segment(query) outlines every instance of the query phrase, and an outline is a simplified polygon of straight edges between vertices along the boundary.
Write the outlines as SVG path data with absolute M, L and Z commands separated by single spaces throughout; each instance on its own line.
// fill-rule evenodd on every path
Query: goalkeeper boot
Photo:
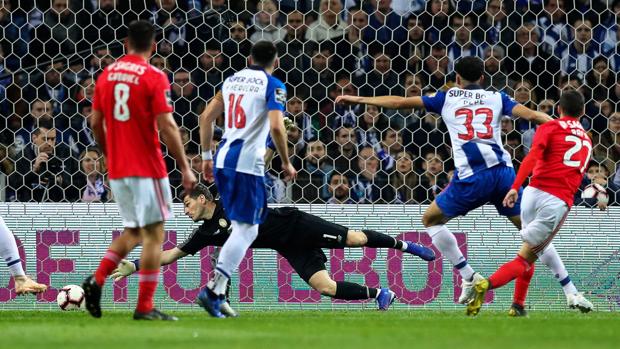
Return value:
M 432 249 L 417 243 L 406 241 L 407 247 L 408 248 L 404 251 L 406 252 L 417 256 L 426 261 L 431 261 L 435 260 L 436 257 L 434 252 Z
M 593 310 L 593 304 L 588 300 L 584 297 L 582 293 L 576 293 L 574 294 L 569 294 L 567 297 L 567 302 L 568 306 L 572 309 L 578 309 L 583 313 L 587 313 Z
M 96 318 L 100 318 L 102 316 L 100 304 L 101 294 L 101 286 L 98 285 L 95 279 L 94 275 L 90 275 L 90 276 L 86 278 L 82 285 L 84 291 L 86 308 L 91 315 Z
M 457 301 L 461 304 L 467 304 L 473 299 L 474 293 L 474 286 L 477 281 L 484 279 L 478 272 L 473 274 L 471 282 L 462 278 L 461 293 Z
M 220 311 L 221 305 L 224 300 L 217 295 L 211 290 L 207 287 L 204 287 L 202 291 L 198 295 L 196 302 L 198 304 L 206 310 L 212 317 L 221 318 L 226 318 Z
M 476 316 L 479 312 L 484 302 L 485 296 L 489 289 L 490 285 L 487 279 L 481 277 L 481 279 L 474 282 L 473 290 L 474 294 L 473 299 L 469 302 L 467 306 L 466 315 L 471 316 Z
M 173 321 L 177 321 L 178 319 L 177 317 L 166 314 L 154 308 L 149 312 L 145 313 L 139 312 L 136 310 L 134 311 L 133 318 L 135 320 L 154 320 Z
M 381 288 L 378 294 L 376 299 L 378 307 L 378 310 L 386 311 L 394 301 L 395 299 L 395 293 L 387 288 Z
M 527 316 L 527 312 L 522 305 L 521 305 L 514 303 L 513 303 L 510 308 L 508 312 L 508 315 L 512 317 L 525 317 Z

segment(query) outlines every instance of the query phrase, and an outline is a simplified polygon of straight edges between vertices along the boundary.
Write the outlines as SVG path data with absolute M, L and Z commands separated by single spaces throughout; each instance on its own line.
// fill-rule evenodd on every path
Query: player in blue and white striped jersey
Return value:
M 449 186 L 433 201 L 424 214 L 422 220 L 434 244 L 459 272 L 463 280 L 462 292 L 458 302 L 467 303 L 472 299 L 473 293 L 472 284 L 481 277 L 469 264 L 458 247 L 456 239 L 445 225 L 450 219 L 463 215 L 487 203 L 495 205 L 499 214 L 505 216 L 521 230 L 520 203 L 511 208 L 502 205 L 503 198 L 510 189 L 516 175 L 509 155 L 503 148 L 501 140 L 501 116 L 526 119 L 537 123 L 544 123 L 552 119 L 546 114 L 532 110 L 516 102 L 504 93 L 487 91 L 480 87 L 484 74 L 484 65 L 481 59 L 472 56 L 459 59 L 455 65 L 457 87 L 438 92 L 434 96 L 414 97 L 385 96 L 375 97 L 341 96 L 336 99 L 336 103 L 347 104 L 369 104 L 392 109 L 424 109 L 441 115 L 449 130 L 456 169 L 454 177 Z M 557 275 L 563 274 L 565 267 L 555 249 L 551 245 L 538 257 Z
M 286 89 L 283 83 L 271 75 L 277 58 L 277 51 L 272 42 L 260 41 L 253 46 L 251 53 L 252 65 L 227 78 L 224 82 L 221 91 L 208 106 L 201 117 L 200 127 L 204 177 L 209 183 L 214 180 L 220 194 L 220 199 L 233 228 L 233 233 L 223 246 L 218 259 L 214 277 L 198 297 L 198 301 L 213 317 L 223 317 L 219 309 L 224 297 L 227 283 L 232 273 L 236 269 L 258 233 L 258 225 L 264 221 L 267 211 L 267 200 L 264 178 L 264 169 L 265 141 L 270 130 L 276 148 L 282 160 L 282 169 L 286 179 L 295 177 L 296 172 L 289 160 L 286 143 L 287 138 L 283 119 L 286 103 Z M 222 141 L 215 156 L 215 169 L 210 147 L 213 131 L 213 122 L 223 111 L 225 115 L 225 130 Z

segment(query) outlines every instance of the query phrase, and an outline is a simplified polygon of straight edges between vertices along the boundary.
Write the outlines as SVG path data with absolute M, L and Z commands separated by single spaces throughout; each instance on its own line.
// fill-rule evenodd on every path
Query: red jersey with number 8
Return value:
M 114 63 L 108 66 L 98 78 L 96 84 L 93 105 L 93 109 L 102 113 L 105 121 L 106 137 L 107 165 L 110 179 L 130 177 L 163 178 L 167 176 L 166 166 L 164 162 L 158 133 L 156 116 L 173 111 L 170 99 L 170 84 L 166 76 L 163 72 L 149 64 L 143 57 L 136 55 L 127 55 Z
M 570 117 L 563 117 L 538 126 L 531 149 L 540 148 L 542 156 L 533 169 L 533 175 L 529 185 L 556 196 L 566 202 L 569 207 L 573 204 L 574 196 L 581 183 L 591 157 L 592 149 L 592 142 L 578 119 Z

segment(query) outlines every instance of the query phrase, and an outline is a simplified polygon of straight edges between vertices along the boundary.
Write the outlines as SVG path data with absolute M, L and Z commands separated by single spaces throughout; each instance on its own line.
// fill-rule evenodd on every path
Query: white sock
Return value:
M 564 264 L 553 244 L 551 242 L 543 252 L 538 255 L 540 261 L 544 264 L 553 272 L 554 276 L 560 283 L 563 288 L 565 295 L 574 294 L 578 292 L 577 288 L 575 286 L 571 280 L 566 269 Z
M 448 259 L 459 272 L 462 278 L 468 281 L 472 279 L 474 272 L 473 268 L 470 266 L 458 247 L 457 241 L 455 237 L 445 225 L 435 225 L 427 228 L 427 232 L 431 237 L 433 243 L 446 259 Z
M 207 286 L 217 295 L 225 295 L 227 283 L 231 275 L 238 267 L 250 246 L 254 241 L 258 234 L 258 224 L 249 224 L 233 220 L 231 222 L 232 231 L 230 235 L 220 251 L 213 282 Z
M 17 246 L 16 241 L 12 233 L 7 226 L 3 219 L 0 216 L 0 257 L 2 257 L 6 263 L 12 276 L 21 276 L 25 275 Z
M 407 250 L 408 246 L 407 242 L 403 241 L 401 242 L 402 244 L 401 251 L 403 251 L 403 252 Z

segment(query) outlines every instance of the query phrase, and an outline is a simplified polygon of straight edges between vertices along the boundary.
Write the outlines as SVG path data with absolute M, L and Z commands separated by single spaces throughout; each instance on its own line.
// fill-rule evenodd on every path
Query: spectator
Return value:
M 70 128 L 63 133 L 62 138 L 64 143 L 68 145 L 71 149 L 72 154 L 81 154 L 86 149 L 95 147 L 96 143 L 90 125 L 90 117 L 92 113 L 92 105 L 90 101 L 83 101 L 78 104 L 77 111 L 70 119 Z
M 416 188 L 418 184 L 418 177 L 413 168 L 413 156 L 409 153 L 405 151 L 402 151 L 396 154 L 396 162 L 395 171 L 390 176 L 390 184 L 394 187 L 396 198 L 394 203 L 401 203 L 405 204 L 412 203 L 417 203 L 425 199 L 418 197 L 419 192 Z
M 318 139 L 320 131 L 324 125 L 317 117 L 314 118 L 305 112 L 305 101 L 304 99 L 294 95 L 287 100 L 287 114 L 297 125 L 300 129 L 303 135 L 303 138 L 306 142 Z
M 370 36 L 371 32 L 368 25 L 368 14 L 364 11 L 358 8 L 352 8 L 349 14 L 349 23 L 346 30 L 346 33 L 342 39 L 334 39 L 336 42 L 336 55 L 341 62 L 336 66 L 343 69 L 349 74 L 357 78 L 361 76 L 368 70 L 370 64 L 367 56 L 368 50 L 368 43 L 373 40 Z
M 585 187 L 593 183 L 598 184 L 605 188 L 608 196 L 609 204 L 617 203 L 616 197 L 619 192 L 619 188 L 613 181 L 609 181 L 610 171 L 605 165 L 592 161 L 591 161 L 588 167 L 586 174 L 578 191 L 576 192 L 574 200 L 575 205 L 581 205 L 591 207 L 596 207 L 598 200 L 596 199 L 584 199 L 580 197 Z
M 39 99 L 35 99 L 30 105 L 30 113 L 22 120 L 21 127 L 15 134 L 13 146 L 15 152 L 20 153 L 24 148 L 30 144 L 32 132 L 41 125 L 53 125 L 54 122 L 52 112 L 53 114 L 53 107 L 51 102 Z
M 9 177 L 9 184 L 15 191 L 17 200 L 23 202 L 45 202 L 74 201 L 78 194 L 69 188 L 71 181 L 71 174 L 76 171 L 75 161 L 68 157 L 69 151 L 64 145 L 56 143 L 57 132 L 55 128 L 39 127 L 32 132 L 32 144 L 23 150 L 23 156 L 16 162 L 16 171 Z
M 174 74 L 173 84 L 171 86 L 171 97 L 174 108 L 174 118 L 179 126 L 183 126 L 190 130 L 194 130 L 195 135 L 194 139 L 198 139 L 198 105 L 201 101 L 196 97 L 198 96 L 196 87 L 190 79 L 191 77 L 189 72 L 180 68 Z
M 359 203 L 390 203 L 394 198 L 394 194 L 392 188 L 388 187 L 387 176 L 380 168 L 380 162 L 373 148 L 369 147 L 364 147 L 359 150 L 357 161 L 357 177 L 352 188 Z
M 277 45 L 280 65 L 277 69 L 282 71 L 285 76 L 286 83 L 293 86 L 298 86 L 302 83 L 303 75 L 301 68 L 303 64 L 304 45 L 306 41 L 305 37 L 307 29 L 305 22 L 305 17 L 303 13 L 297 10 L 295 10 L 287 14 L 287 25 L 284 27 L 286 34 L 283 39 Z
M 406 70 L 410 72 L 417 72 L 421 70 L 424 57 L 427 57 L 430 53 L 430 44 L 424 39 L 425 28 L 419 16 L 413 15 L 407 19 L 408 35 L 408 39 L 400 47 L 400 53 L 398 59 L 394 63 L 397 71 L 402 71 L 399 65 L 406 67 Z M 405 59 L 404 63 L 398 61 Z
M 419 121 L 423 112 L 423 109 L 413 110 L 415 109 L 402 109 L 389 116 L 389 126 L 399 129 L 402 129 L 408 125 Z M 425 85 L 420 74 L 413 75 L 409 73 L 405 75 L 404 83 L 405 91 L 405 96 L 408 97 L 421 96 L 423 86 Z
M 227 69 L 227 64 L 221 50 L 219 42 L 214 41 L 206 43 L 206 49 L 199 57 L 199 69 L 192 72 L 192 77 L 191 79 L 198 88 L 198 93 L 201 99 L 205 100 L 209 100 L 215 95 L 215 91 L 219 88 L 224 80 L 230 73 Z
M 472 40 L 472 33 L 474 29 L 474 24 L 472 16 L 463 16 L 459 14 L 454 14 L 451 18 L 451 27 L 454 32 L 454 36 L 447 48 L 447 53 L 449 60 L 449 65 L 448 70 L 452 70 L 455 61 L 460 57 L 471 56 L 483 57 L 483 45 Z
M 342 10 L 342 4 L 340 0 L 320 0 L 319 19 L 311 24 L 310 24 L 306 33 L 306 39 L 315 42 L 320 42 L 329 39 L 343 37 L 346 31 L 346 23 L 339 17 Z
M 381 137 L 383 132 L 388 126 L 388 118 L 380 111 L 379 107 L 372 105 L 359 106 L 359 108 L 366 108 L 362 112 L 361 118 L 359 118 L 358 125 L 358 133 L 357 131 L 360 146 L 368 146 L 373 147 L 381 142 Z
M 607 159 L 615 163 L 620 162 L 620 112 L 615 112 L 609 117 L 608 128 L 598 136 L 598 140 L 594 142 L 593 159 L 600 161 Z
M 76 17 L 82 28 L 87 28 L 84 33 L 85 40 L 92 43 L 102 39 L 106 44 L 110 44 L 127 36 L 127 30 L 124 21 L 123 10 L 130 10 L 127 6 L 122 5 L 123 1 L 111 0 L 99 0 L 97 6 L 90 17 L 82 15 Z
M 613 87 L 616 78 L 610 69 L 609 70 L 608 58 L 602 55 L 600 55 L 593 59 L 592 64 L 592 69 L 586 74 L 585 79 L 588 88 L 592 91 L 591 95 L 596 96 L 602 96 L 602 98 L 608 98 L 609 94 L 609 90 Z
M 424 72 L 429 86 L 436 90 L 441 89 L 448 81 L 448 70 L 449 60 L 446 54 L 446 47 L 440 44 L 435 44 L 431 49 L 431 55 L 424 60 Z
M 222 47 L 224 55 L 230 60 L 230 66 L 234 71 L 238 71 L 247 67 L 248 62 L 248 58 L 250 55 L 252 43 L 248 38 L 246 24 L 243 20 L 237 20 L 229 24 L 230 28 L 230 38 L 223 42 Z
M 163 72 L 167 75 L 169 80 L 172 81 L 172 74 L 170 70 L 170 66 L 168 60 L 164 57 L 160 55 L 153 55 L 150 60 L 150 64 L 157 68 Z
M 278 23 L 279 13 L 276 3 L 272 0 L 261 0 L 258 4 L 257 9 L 258 11 L 254 17 L 254 28 L 255 32 L 250 36 L 250 42 L 255 43 L 261 40 L 266 40 L 274 43 L 275 44 L 284 39 L 286 32 Z
M 407 37 L 405 18 L 392 11 L 391 6 L 393 0 L 373 0 L 365 3 L 369 5 L 365 8 L 366 12 L 370 14 L 369 21 L 369 31 L 372 38 L 386 46 L 386 51 L 397 50 L 399 46 L 406 41 Z
M 420 178 L 420 184 L 418 187 L 418 196 L 424 199 L 423 203 L 431 203 L 441 191 L 448 185 L 449 181 L 447 174 L 444 171 L 444 158 L 439 153 L 435 153 L 435 151 L 427 151 L 424 155 L 424 160 L 422 164 L 422 168 L 424 171 Z
M 508 54 L 505 59 L 506 67 L 506 71 L 511 72 L 510 76 L 511 80 L 517 81 L 523 79 L 535 82 L 538 93 L 543 94 L 551 88 L 558 79 L 560 75 L 560 63 L 558 59 L 540 49 L 540 34 L 538 29 L 534 23 L 526 23 L 516 30 L 516 42 L 509 46 L 508 50 Z
M 499 92 L 514 84 L 514 83 L 505 72 L 503 68 L 505 53 L 504 49 L 500 46 L 489 46 L 484 49 L 484 65 L 485 77 L 483 81 L 483 87 L 492 89 Z
M 421 149 L 424 147 L 432 147 L 443 153 L 447 144 L 450 144 L 450 139 L 447 128 L 444 122 L 439 116 L 429 113 L 425 113 L 421 119 L 413 122 L 408 125 L 403 134 L 403 141 L 406 146 L 406 150 L 416 156 L 422 155 Z
M 420 18 L 422 22 L 423 27 L 427 29 L 426 36 L 427 43 L 436 43 L 440 42 L 445 44 L 450 42 L 451 32 L 449 28 L 449 15 L 453 13 L 453 9 L 450 0 L 431 0 L 427 2 L 426 10 Z
M 360 94 L 364 96 L 398 95 L 402 95 L 404 92 L 399 82 L 399 78 L 396 72 L 391 69 L 391 65 L 392 57 L 390 53 L 382 51 L 377 45 L 374 52 L 372 52 L 372 57 L 374 60 L 373 70 L 362 80 L 356 85 L 360 86 Z
M 544 3 L 544 8 L 538 18 L 538 25 L 540 28 L 542 35 L 543 50 L 548 54 L 552 55 L 559 50 L 565 49 L 569 41 L 570 27 L 567 23 L 566 7 L 565 0 L 546 0 Z
M 38 72 L 32 76 L 30 82 L 24 89 L 24 97 L 27 101 L 31 101 L 37 98 L 52 101 L 54 115 L 55 115 L 61 112 L 62 106 L 69 96 L 68 90 L 62 83 L 61 75 L 65 70 L 65 61 L 57 59 L 44 66 L 44 72 Z
M 329 152 L 330 157 L 334 160 L 334 166 L 336 170 L 342 172 L 347 171 L 353 168 L 353 161 L 357 155 L 356 151 L 357 147 L 357 140 L 355 130 L 351 127 L 343 126 L 338 128 L 334 132 L 335 138 L 333 143 Z
M 334 49 L 333 43 L 325 41 L 319 45 L 313 45 L 310 51 L 311 60 L 310 65 L 303 75 L 303 88 L 308 90 L 303 92 L 312 98 L 307 104 L 309 113 L 314 114 L 320 107 L 322 103 L 332 103 L 332 101 L 326 101 L 328 94 L 328 87 L 332 85 L 335 80 L 335 73 L 330 67 L 333 61 Z
M 487 2 L 484 14 L 480 17 L 480 21 L 477 29 L 475 35 L 478 41 L 493 45 L 502 44 L 506 44 L 514 40 L 513 32 L 508 24 L 508 19 L 506 10 L 501 0 L 491 0 Z
M 104 175 L 106 171 L 104 159 L 98 148 L 86 148 L 79 156 L 80 166 L 80 170 L 73 176 L 72 183 L 80 192 L 79 198 L 81 202 L 108 202 L 111 198 L 111 191 L 107 180 Z
M 307 142 L 301 170 L 298 173 L 296 181 L 293 187 L 293 198 L 295 202 L 314 203 L 327 201 L 330 196 L 327 182 L 329 174 L 334 170 L 330 160 L 327 156 L 327 152 L 325 144 L 319 140 Z
M 30 36 L 32 39 L 28 46 L 28 53 L 36 58 L 44 54 L 54 58 L 59 55 L 68 56 L 74 53 L 88 49 L 89 45 L 86 40 L 82 40 L 82 31 L 75 19 L 75 15 L 69 6 L 69 0 L 51 0 L 51 9 L 45 12 L 42 24 L 31 30 Z
M 536 104 L 538 100 L 531 81 L 526 80 L 516 82 L 513 86 L 514 94 L 514 99 L 519 103 L 531 109 L 536 110 Z M 532 127 L 529 121 L 521 119 L 516 121 L 516 129 L 519 131 L 524 131 Z
M 609 15 L 602 22 L 596 36 L 596 41 L 602 44 L 602 52 L 609 53 L 615 53 L 619 41 L 620 33 L 619 26 L 620 28 L 620 1 L 616 0 L 611 3 Z
M 5 40 L 11 44 L 3 45 L 0 49 L 5 60 L 4 65 L 7 70 L 12 71 L 16 71 L 27 65 L 22 59 L 28 54 L 28 43 L 30 39 L 29 27 L 26 23 L 26 18 L 13 8 L 13 2 L 8 0 L 3 0 L 0 4 L 0 28 L 3 34 L 3 41 Z M 4 73 L 0 68 L 0 74 Z
M 425 0 L 392 0 L 391 3 L 391 7 L 394 12 L 401 16 L 407 17 L 408 16 L 415 13 L 419 13 L 424 10 L 425 6 Z
M 562 72 L 565 74 L 577 73 L 581 78 L 592 68 L 592 60 L 597 56 L 601 54 L 599 44 L 592 39 L 592 24 L 590 20 L 577 19 L 573 24 L 573 35 L 574 39 L 568 47 L 561 51 L 558 55 L 562 57 L 561 62 Z
M 337 171 L 332 171 L 329 177 L 329 183 L 328 190 L 330 194 L 330 197 L 327 201 L 328 204 L 351 204 L 355 203 L 355 199 L 352 197 L 351 186 L 349 177 Z

